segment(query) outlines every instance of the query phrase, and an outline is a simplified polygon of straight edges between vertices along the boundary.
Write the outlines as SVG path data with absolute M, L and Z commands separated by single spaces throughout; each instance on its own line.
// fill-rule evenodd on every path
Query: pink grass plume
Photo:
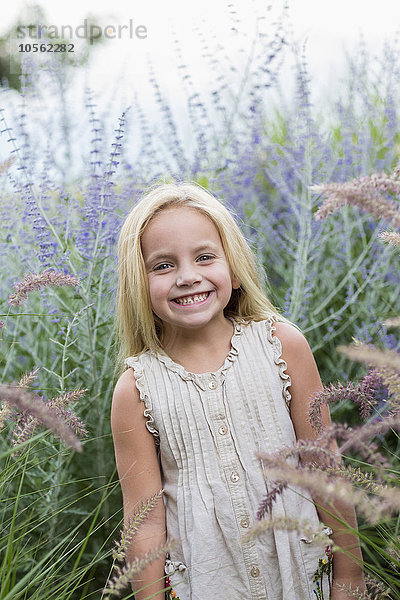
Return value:
M 63 417 L 58 415 L 54 409 L 48 406 L 39 398 L 35 396 L 30 392 L 17 386 L 0 384 L 0 399 L 6 402 L 8 406 L 13 406 L 30 421 L 35 420 L 44 426 L 55 435 L 63 440 L 66 445 L 79 452 L 82 450 L 81 443 Z
M 76 286 L 80 285 L 80 281 L 71 275 L 62 272 L 48 271 L 48 270 L 38 274 L 34 273 L 29 273 L 18 283 L 14 285 L 15 292 L 8 298 L 8 303 L 12 305 L 20 305 L 23 300 L 25 300 L 30 292 L 38 290 L 44 287 L 55 286 L 59 287 L 68 285 L 69 286 Z

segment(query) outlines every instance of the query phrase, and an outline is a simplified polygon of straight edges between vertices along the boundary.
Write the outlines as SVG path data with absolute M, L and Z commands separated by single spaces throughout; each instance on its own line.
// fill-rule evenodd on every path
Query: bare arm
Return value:
M 310 423 L 308 415 L 309 406 L 313 395 L 323 388 L 315 361 L 310 348 L 304 336 L 290 324 L 282 323 L 276 323 L 276 334 L 282 345 L 282 357 L 287 363 L 287 372 L 290 376 L 292 384 L 290 390 L 292 398 L 291 403 L 291 417 L 295 430 L 297 439 L 316 439 L 317 435 Z M 353 529 L 357 529 L 357 520 L 353 505 L 343 501 L 334 503 L 333 507 L 326 504 L 326 498 L 313 496 L 314 502 L 323 508 L 317 510 L 321 520 L 333 530 L 332 538 L 335 544 L 347 550 L 356 559 L 362 560 L 362 555 L 357 536 L 346 532 L 337 520 L 329 515 L 323 510 L 324 504 L 328 511 L 336 515 Z M 350 559 L 343 553 L 335 553 L 333 564 L 333 582 L 350 584 L 354 587 L 359 586 L 361 590 L 365 590 L 363 571 L 356 561 Z M 327 426 L 331 423 L 328 405 L 322 405 L 321 410 L 322 423 Z M 348 598 L 345 593 L 333 591 L 333 598 L 338 600 Z M 339 448 L 334 440 L 331 445 L 331 450 L 337 453 Z
M 140 399 L 132 369 L 128 369 L 120 377 L 115 388 L 112 404 L 111 421 L 117 467 L 123 496 L 124 512 L 124 520 L 126 524 L 141 502 L 149 498 L 162 488 L 161 477 L 153 436 L 145 426 L 146 419 L 143 414 L 144 406 Z M 165 543 L 166 537 L 164 504 L 161 498 L 133 538 L 127 553 L 127 563 L 136 557 Z M 157 592 L 161 592 L 153 597 L 159 600 L 164 600 L 165 595 L 162 591 L 165 587 L 164 571 L 165 557 L 152 563 L 132 580 L 131 584 L 134 591 L 146 586 L 146 589 L 135 594 L 135 600 L 142 600 Z

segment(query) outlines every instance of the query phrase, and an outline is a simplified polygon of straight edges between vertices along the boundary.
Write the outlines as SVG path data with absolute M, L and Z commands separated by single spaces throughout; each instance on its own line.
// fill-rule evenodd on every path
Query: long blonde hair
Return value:
M 162 348 L 163 323 L 152 311 L 148 286 L 148 281 L 141 248 L 141 240 L 144 230 L 153 218 L 163 210 L 174 207 L 186 207 L 196 209 L 211 219 L 219 233 L 228 264 L 232 273 L 240 282 L 240 289 L 232 291 L 232 295 L 224 311 L 225 316 L 229 316 L 240 322 L 261 321 L 275 314 L 278 320 L 288 322 L 269 301 L 261 283 L 262 276 L 265 276 L 262 267 L 257 267 L 255 257 L 244 236 L 231 214 L 219 201 L 200 185 L 191 183 L 169 183 L 159 185 L 144 195 L 128 215 L 122 227 L 118 244 L 118 283 L 115 322 L 116 333 L 119 344 L 116 369 L 120 374 L 123 370 L 123 362 L 126 357 L 138 355 L 148 350 L 159 352 Z

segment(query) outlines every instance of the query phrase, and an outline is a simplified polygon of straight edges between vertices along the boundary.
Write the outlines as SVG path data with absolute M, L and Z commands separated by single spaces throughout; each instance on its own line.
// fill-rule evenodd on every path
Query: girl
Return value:
M 119 243 L 119 279 L 116 316 L 121 347 L 119 360 L 127 367 L 116 384 L 111 414 L 116 460 L 123 494 L 125 522 L 129 519 L 138 503 L 164 488 L 164 497 L 141 527 L 129 549 L 128 560 L 173 539 L 178 541 L 169 554 L 145 569 L 132 583 L 136 600 L 152 597 L 164 598 L 165 573 L 173 590 L 166 595 L 184 600 L 231 600 L 309 600 L 319 597 L 329 598 L 329 579 L 325 577 L 322 596 L 312 579 L 330 542 L 328 537 L 324 547 L 299 533 L 276 528 L 251 541 L 244 538 L 255 523 L 257 510 L 271 483 L 265 480 L 256 452 L 273 452 L 300 439 L 316 438 L 306 415 L 311 397 L 323 387 L 310 349 L 303 335 L 275 310 L 263 292 L 252 252 L 235 221 L 223 205 L 200 186 L 185 184 L 165 184 L 148 193 L 131 211 L 122 228 Z M 308 493 L 293 487 L 284 490 L 273 505 L 272 516 L 286 516 L 306 519 L 318 529 L 320 519 L 336 531 L 338 522 L 321 509 L 319 515 Z M 333 569 L 334 582 L 364 586 L 361 568 L 343 554 L 336 554 Z M 351 551 L 357 559 L 362 556 L 353 536 L 336 534 L 333 538 L 340 546 L 357 546 Z M 354 511 L 345 504 L 339 510 L 351 526 L 356 527 Z M 334 588 L 331 596 L 336 600 L 348 597 Z M 327 406 L 322 411 L 324 424 L 331 422 Z

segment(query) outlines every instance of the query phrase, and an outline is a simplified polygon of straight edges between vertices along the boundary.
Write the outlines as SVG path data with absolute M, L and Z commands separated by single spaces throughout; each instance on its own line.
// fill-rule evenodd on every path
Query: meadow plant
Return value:
M 268 517 L 279 494 L 290 484 L 299 486 L 316 498 L 323 488 L 325 501 L 335 512 L 335 503 L 343 501 L 353 503 L 364 524 L 373 525 L 382 538 L 383 545 L 378 546 L 373 537 L 364 535 L 362 526 L 357 533 L 365 555 L 369 556 L 372 547 L 376 554 L 374 562 L 365 562 L 365 569 L 371 576 L 367 577 L 368 593 L 341 584 L 340 589 L 355 598 L 400 598 L 398 582 L 400 550 L 399 526 L 400 502 L 399 474 L 400 388 L 400 354 L 392 349 L 382 349 L 356 340 L 352 346 L 340 346 L 336 349 L 350 359 L 368 364 L 369 372 L 357 383 L 329 385 L 313 397 L 309 411 L 310 423 L 320 436 L 314 441 L 302 440 L 273 454 L 260 453 L 259 458 L 267 478 L 275 481 L 275 488 L 263 499 L 258 512 L 259 523 L 249 535 L 259 535 L 275 520 Z M 400 189 L 397 184 L 399 164 L 390 176 L 383 174 L 362 177 L 349 182 L 332 184 L 326 183 L 311 187 L 313 191 L 328 197 L 315 214 L 316 219 L 324 218 L 345 205 L 351 204 L 388 223 L 395 228 L 400 228 L 398 200 L 387 200 L 387 194 L 398 195 Z M 321 405 L 349 401 L 357 405 L 363 424 L 355 428 L 336 422 L 325 428 L 321 420 Z M 397 438 L 397 448 L 393 452 L 383 439 L 390 432 Z M 343 464 L 341 456 L 361 463 L 364 470 Z M 353 533 L 353 529 L 334 512 L 336 521 Z M 331 440 L 338 442 L 338 454 L 331 452 Z M 394 236 L 381 236 L 386 241 L 397 240 L 397 231 Z M 296 457 L 297 461 L 294 465 L 287 462 L 288 457 Z M 334 545 L 333 552 L 347 551 Z M 398 326 L 398 319 L 394 318 L 390 324 Z M 378 437 L 381 444 L 370 441 Z M 390 523 L 394 524 L 394 534 L 390 530 Z
M 394 246 L 400 246 L 400 234 L 397 232 L 380 232 L 379 237 L 390 244 Z
M 115 547 L 113 551 L 113 558 L 116 560 L 123 561 L 126 556 L 126 551 L 130 544 L 133 537 L 137 532 L 140 526 L 148 516 L 151 511 L 155 506 L 162 496 L 162 490 L 145 501 L 142 504 L 127 521 L 120 533 L 120 540 L 115 542 Z
M 108 586 L 105 590 L 106 598 L 110 598 L 110 596 L 120 596 L 123 590 L 128 587 L 134 575 L 140 572 L 152 562 L 163 556 L 174 548 L 174 543 L 167 543 L 153 550 L 146 552 L 143 556 L 135 558 L 133 561 L 121 567 L 115 566 L 117 574 L 115 578 L 108 582 Z
M 127 520 L 123 528 L 120 533 L 120 539 L 114 543 L 113 556 L 113 565 L 115 572 L 113 579 L 108 578 L 106 586 L 103 592 L 105 600 L 113 596 L 121 596 L 125 588 L 128 587 L 133 576 L 142 570 L 153 561 L 164 555 L 174 547 L 174 542 L 171 541 L 137 558 L 130 562 L 126 561 L 126 553 L 133 538 L 144 521 L 150 515 L 151 511 L 162 498 L 163 490 L 161 490 L 141 504 Z M 116 561 L 127 563 L 123 566 L 117 565 Z
M 77 286 L 80 282 L 75 278 L 69 275 L 63 273 L 51 271 L 44 271 L 40 274 L 28 273 L 21 282 L 14 285 L 16 291 L 8 298 L 8 303 L 12 305 L 20 305 L 23 300 L 26 299 L 28 293 L 50 285 L 54 286 L 73 285 Z
M 6 405 L 6 411 L 9 412 L 10 407 L 15 407 L 20 414 L 14 433 L 14 445 L 16 446 L 28 440 L 32 435 L 36 425 L 39 423 L 43 425 L 54 434 L 59 437 L 70 447 L 80 452 L 82 449 L 80 443 L 72 429 L 78 430 L 81 435 L 85 435 L 86 431 L 82 422 L 70 412 L 61 411 L 54 408 L 52 401 L 46 404 L 28 392 L 11 385 L 0 385 L 0 397 Z

